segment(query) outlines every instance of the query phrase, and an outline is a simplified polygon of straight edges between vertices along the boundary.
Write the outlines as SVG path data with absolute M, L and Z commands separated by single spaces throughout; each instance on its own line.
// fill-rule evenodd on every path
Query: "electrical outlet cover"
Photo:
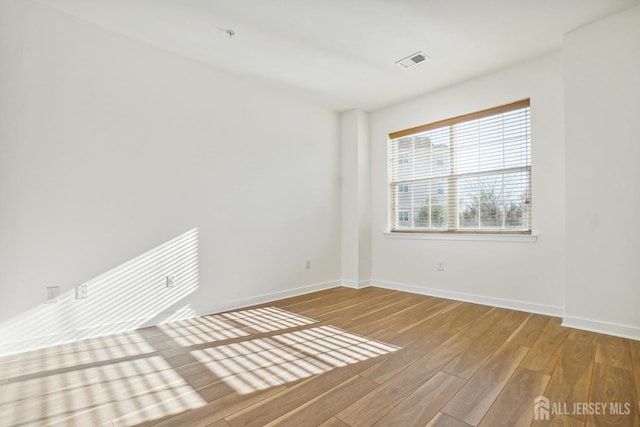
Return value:
M 60 288 L 59 286 L 56 286 L 52 287 L 46 287 L 45 303 L 48 304 L 53 303 L 57 303 L 59 300 L 60 292 Z
M 88 284 L 81 284 L 77 286 L 76 287 L 76 299 L 86 299 L 88 296 Z
M 175 286 L 176 282 L 176 276 L 174 275 L 170 275 L 166 276 L 166 287 L 171 288 Z

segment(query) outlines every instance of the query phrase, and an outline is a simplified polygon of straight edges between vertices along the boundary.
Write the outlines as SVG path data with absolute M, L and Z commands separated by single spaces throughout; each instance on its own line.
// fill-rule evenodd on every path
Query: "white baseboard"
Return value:
M 356 281 L 352 280 L 348 280 L 342 279 L 341 281 L 341 285 L 345 287 L 356 289 L 360 288 L 359 287 L 359 283 Z
M 241 298 L 213 306 L 195 307 L 187 316 L 179 317 L 182 319 L 213 314 L 314 292 L 342 286 L 357 289 L 372 286 L 430 296 L 474 303 L 558 317 L 563 317 L 563 326 L 632 339 L 640 341 L 640 328 L 612 323 L 569 316 L 563 316 L 563 307 L 536 304 L 516 300 L 504 299 L 410 285 L 401 283 L 375 280 L 352 281 L 348 280 L 334 280 L 251 297 Z M 32 338 L 16 342 L 0 343 L 0 356 L 9 355 L 111 334 L 121 332 L 130 331 L 143 327 L 166 323 L 162 320 L 151 324 L 151 319 L 138 319 L 92 328 L 69 331 L 53 335 Z M 172 318 L 173 312 L 167 312 L 165 318 Z
M 215 306 L 195 307 L 187 313 L 169 312 L 163 312 L 151 318 L 138 319 L 103 325 L 84 329 L 67 331 L 52 335 L 35 337 L 19 341 L 0 343 L 0 357 L 44 348 L 112 334 L 130 331 L 145 327 L 158 325 L 170 321 L 179 320 L 213 314 L 291 297 L 341 286 L 342 280 L 334 280 L 261 295 L 233 300 Z M 160 316 L 168 320 L 156 321 Z
M 220 305 L 205 307 L 200 307 L 196 309 L 195 317 L 214 314 L 222 312 L 270 302 L 290 297 L 297 296 L 328 289 L 338 287 L 343 285 L 341 280 L 334 280 L 300 287 L 282 291 L 275 292 L 253 297 L 249 297 L 233 300 Z
M 562 326 L 610 335 L 636 340 L 640 341 L 640 328 L 631 326 L 582 318 L 571 316 L 563 316 Z
M 364 281 L 360 281 L 358 285 L 359 288 L 364 288 L 368 287 L 373 286 L 372 281 L 370 280 L 362 280 Z
M 499 298 L 489 297 L 452 291 L 422 287 L 394 282 L 372 280 L 371 285 L 383 288 L 448 299 L 498 307 L 527 312 L 552 316 L 560 318 L 563 314 L 563 308 L 555 306 L 530 303 L 522 301 Z
M 356 289 L 366 288 L 367 287 L 372 286 L 372 281 L 370 280 L 363 280 L 359 281 L 347 280 L 343 279 L 340 284 L 345 287 Z
M 0 356 L 4 356 L 21 353 L 74 342 L 90 338 L 105 336 L 112 334 L 135 330 L 147 326 L 147 319 L 133 319 L 125 321 L 97 326 L 89 328 L 66 331 L 60 333 L 43 336 L 39 336 L 17 341 L 0 343 Z

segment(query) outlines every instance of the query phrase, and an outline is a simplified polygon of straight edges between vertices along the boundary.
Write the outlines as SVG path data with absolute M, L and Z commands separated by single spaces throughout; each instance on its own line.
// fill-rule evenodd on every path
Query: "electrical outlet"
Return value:
M 305 268 L 307 269 L 311 269 L 311 260 L 307 259 L 305 263 Z
M 443 271 L 444 269 L 444 261 L 438 261 L 436 264 L 436 270 L 439 271 Z
M 86 299 L 88 296 L 88 284 L 84 283 L 86 284 L 80 284 L 76 286 L 75 293 L 75 298 L 78 299 Z
M 175 286 L 176 284 L 176 279 L 175 275 L 169 275 L 167 276 L 166 277 L 166 286 L 167 288 L 171 288 Z
M 53 303 L 57 303 L 59 300 L 60 292 L 60 288 L 59 286 L 56 286 L 52 287 L 46 287 L 45 303 L 48 304 Z

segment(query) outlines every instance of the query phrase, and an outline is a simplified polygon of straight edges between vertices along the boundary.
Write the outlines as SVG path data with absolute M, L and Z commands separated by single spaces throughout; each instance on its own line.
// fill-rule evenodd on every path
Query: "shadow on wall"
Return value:
M 20 352 L 85 338 L 138 328 L 143 326 L 193 317 L 195 312 L 188 303 L 181 307 L 179 302 L 199 287 L 198 250 L 198 229 L 195 228 L 115 268 L 92 279 L 81 282 L 88 284 L 88 298 L 76 299 L 74 287 L 61 294 L 57 303 L 43 304 L 0 324 L 0 355 Z M 173 276 L 175 284 L 171 287 L 167 286 L 167 276 Z

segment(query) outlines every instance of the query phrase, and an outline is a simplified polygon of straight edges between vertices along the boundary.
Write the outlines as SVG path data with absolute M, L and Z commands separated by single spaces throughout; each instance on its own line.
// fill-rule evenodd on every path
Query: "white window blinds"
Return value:
M 447 232 L 531 233 L 531 144 L 529 99 L 510 104 L 390 134 L 389 155 L 391 215 L 391 231 Z

